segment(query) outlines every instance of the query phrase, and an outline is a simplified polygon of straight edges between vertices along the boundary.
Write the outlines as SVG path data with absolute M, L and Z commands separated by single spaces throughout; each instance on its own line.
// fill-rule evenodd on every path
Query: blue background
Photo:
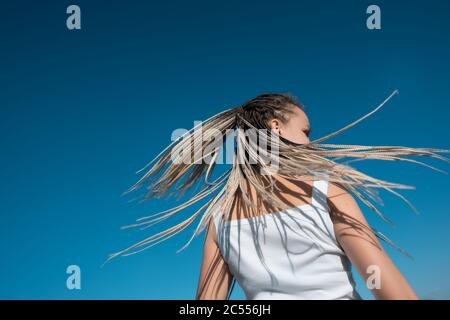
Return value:
M 107 256 L 175 222 L 144 231 L 119 229 L 140 217 L 172 206 L 176 201 L 127 202 L 132 198 L 120 196 L 139 176 L 134 173 L 167 145 L 174 128 L 191 128 L 195 120 L 201 120 L 264 92 L 290 92 L 298 96 L 305 106 L 313 129 L 312 139 L 318 138 L 345 125 L 370 111 L 396 88 L 401 92 L 383 109 L 357 126 L 327 142 L 336 143 L 449 148 L 450 48 L 448 39 L 450 27 L 449 1 L 377 1 L 382 13 L 382 30 L 367 30 L 366 23 L 368 1 L 76 1 L 81 8 L 82 29 L 70 31 L 65 26 L 69 1 L 10 1 L 1 3 L 0 104 L 1 178 L 0 207 L 0 299 L 167 299 L 193 299 L 196 291 L 201 260 L 203 235 L 179 254 L 174 253 L 191 237 L 193 228 L 143 253 L 115 260 L 100 269 Z M 398 198 L 386 192 L 381 193 L 386 205 L 380 209 L 396 223 L 395 229 L 384 223 L 368 208 L 361 206 L 370 223 L 414 255 L 414 261 L 387 247 L 388 252 L 419 295 L 425 299 L 450 298 L 450 219 L 448 205 L 449 177 L 413 164 L 367 161 L 354 166 L 376 177 L 416 186 L 416 190 L 399 190 L 422 212 L 418 217 Z M 73 263 L 81 267 L 81 290 L 67 290 L 65 269 Z M 357 276 L 359 289 L 365 299 L 372 297 Z M 448 164 L 430 159 L 428 163 L 448 171 Z M 244 298 L 241 289 L 235 288 L 232 299 Z M 181 214 L 186 218 L 192 211 Z

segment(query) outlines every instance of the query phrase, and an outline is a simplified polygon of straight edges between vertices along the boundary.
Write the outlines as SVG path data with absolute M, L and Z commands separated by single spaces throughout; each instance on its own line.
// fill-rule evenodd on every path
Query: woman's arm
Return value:
M 341 186 L 330 182 L 328 192 L 328 201 L 337 239 L 340 244 L 353 265 L 366 282 L 369 277 L 373 280 L 378 274 L 380 278 L 379 287 L 370 288 L 373 294 L 376 299 L 417 299 L 416 295 L 405 279 L 384 250 L 377 238 L 369 226 L 353 196 Z M 372 284 L 377 284 L 375 280 Z
M 204 244 L 202 261 L 199 281 L 196 295 L 196 299 L 207 300 L 225 300 L 232 280 L 232 275 L 229 270 L 228 267 L 221 254 L 217 243 L 215 227 L 214 223 L 211 221 L 208 226 L 206 233 Z

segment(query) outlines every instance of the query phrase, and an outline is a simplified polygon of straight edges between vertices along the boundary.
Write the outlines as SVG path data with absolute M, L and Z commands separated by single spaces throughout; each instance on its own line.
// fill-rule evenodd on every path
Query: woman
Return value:
M 196 299 L 228 299 L 235 280 L 241 285 L 248 299 L 360 299 L 351 272 L 351 264 L 365 280 L 377 299 L 417 299 L 416 295 L 379 243 L 378 237 L 394 245 L 380 233 L 369 226 L 351 192 L 384 219 L 389 221 L 368 199 L 381 202 L 373 188 L 382 188 L 396 194 L 414 208 L 406 199 L 392 189 L 410 189 L 414 187 L 379 180 L 362 173 L 347 165 L 330 160 L 348 157 L 357 159 L 402 160 L 429 166 L 402 156 L 426 156 L 450 161 L 436 153 L 449 150 L 422 148 L 346 146 L 318 144 L 354 125 L 379 110 L 396 92 L 370 113 L 338 131 L 314 141 L 309 140 L 311 127 L 303 106 L 293 96 L 286 94 L 262 94 L 235 108 L 224 111 L 204 122 L 200 135 L 195 128 L 176 141 L 153 160 L 158 162 L 127 192 L 137 189 L 152 179 L 147 197 L 183 193 L 198 183 L 203 188 L 186 202 L 172 209 L 139 219 L 133 226 L 147 227 L 164 220 L 193 204 L 212 195 L 192 216 L 171 228 L 150 237 L 110 257 L 133 254 L 167 239 L 189 226 L 199 214 L 203 214 L 194 236 L 206 229 L 200 276 L 196 295 Z M 235 147 L 232 168 L 210 182 L 223 140 L 214 138 L 230 137 L 230 130 L 234 130 Z M 176 190 L 169 191 L 176 185 Z

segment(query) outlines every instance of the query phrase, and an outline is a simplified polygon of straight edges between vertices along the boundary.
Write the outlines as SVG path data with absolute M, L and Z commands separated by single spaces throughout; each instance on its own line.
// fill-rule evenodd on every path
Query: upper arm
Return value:
M 215 226 L 211 218 L 211 220 L 208 225 L 204 242 L 203 251 L 203 256 L 201 265 L 200 276 L 197 290 L 196 299 L 203 299 L 210 300 L 214 299 L 221 300 L 226 300 L 232 277 L 232 275 L 229 270 L 228 267 L 221 254 L 217 243 L 216 236 Z
M 350 193 L 338 184 L 330 183 L 328 191 L 328 200 L 331 215 L 337 240 L 356 269 L 365 281 L 370 277 L 379 276 L 380 284 L 379 288 L 371 288 L 372 292 L 377 299 L 416 299 L 417 297 L 405 279 L 389 257 L 379 242 L 376 236 L 368 224 L 359 207 L 356 201 Z

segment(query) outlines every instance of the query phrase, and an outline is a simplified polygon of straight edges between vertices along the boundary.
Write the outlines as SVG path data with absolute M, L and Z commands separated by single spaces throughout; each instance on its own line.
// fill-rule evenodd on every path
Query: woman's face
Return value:
M 278 119 L 272 119 L 270 122 L 270 127 L 278 134 L 282 137 L 294 143 L 301 144 L 306 144 L 310 142 L 309 138 L 311 130 L 309 121 L 304 111 L 297 106 L 292 106 L 292 110 L 293 112 L 288 115 L 288 120 L 284 123 Z

